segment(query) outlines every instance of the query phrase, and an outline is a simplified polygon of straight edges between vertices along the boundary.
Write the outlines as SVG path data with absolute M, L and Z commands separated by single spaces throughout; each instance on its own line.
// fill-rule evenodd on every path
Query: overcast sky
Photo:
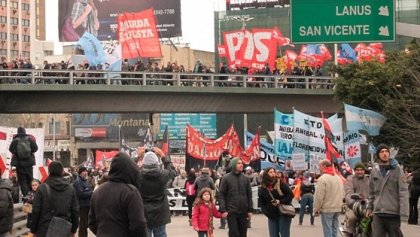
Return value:
M 225 10 L 225 0 L 181 0 L 181 6 L 182 38 L 182 43 L 189 43 L 191 48 L 208 51 L 214 51 L 214 39 L 213 12 L 219 10 Z M 46 0 L 46 35 L 47 41 L 59 42 L 57 22 L 58 16 L 58 0 Z M 55 47 L 56 54 L 61 54 L 61 44 L 57 43 L 56 42 Z

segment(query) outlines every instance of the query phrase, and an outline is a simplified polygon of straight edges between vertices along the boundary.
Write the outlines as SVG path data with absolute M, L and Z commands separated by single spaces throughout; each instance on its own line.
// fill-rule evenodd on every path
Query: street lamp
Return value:
M 55 116 L 53 113 L 52 118 L 53 134 L 53 161 L 57 160 L 56 159 L 56 127 Z
M 241 15 L 243 16 L 234 16 L 233 19 L 238 21 L 242 23 L 242 28 L 240 29 L 245 30 L 246 24 L 246 22 L 248 22 L 254 19 L 255 18 L 247 16 Z

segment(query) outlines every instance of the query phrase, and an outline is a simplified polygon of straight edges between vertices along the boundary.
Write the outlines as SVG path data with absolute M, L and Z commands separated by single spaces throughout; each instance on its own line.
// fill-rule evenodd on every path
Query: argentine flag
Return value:
M 344 104 L 345 109 L 345 113 L 347 128 L 348 131 L 357 130 L 363 130 L 367 131 L 369 135 L 374 136 L 380 135 L 379 134 L 380 129 L 385 122 L 386 121 L 386 117 L 376 112 L 369 110 L 360 108 L 346 104 Z

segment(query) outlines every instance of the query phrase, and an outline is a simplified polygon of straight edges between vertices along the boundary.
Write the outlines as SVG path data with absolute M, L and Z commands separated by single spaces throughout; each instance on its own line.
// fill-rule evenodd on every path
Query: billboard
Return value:
M 113 40 L 117 40 L 117 17 L 123 13 L 135 13 L 146 9 L 153 8 L 157 23 L 157 27 L 159 34 L 159 38 L 177 37 L 182 36 L 181 23 L 181 11 L 180 0 L 173 0 L 169 1 L 165 0 L 59 0 L 58 19 L 59 38 L 61 42 L 77 41 L 76 33 L 80 38 L 85 30 L 97 37 L 100 41 Z
M 226 7 L 227 11 L 234 11 L 250 9 L 263 8 L 285 7 L 287 7 L 290 5 L 290 0 L 226 0 Z

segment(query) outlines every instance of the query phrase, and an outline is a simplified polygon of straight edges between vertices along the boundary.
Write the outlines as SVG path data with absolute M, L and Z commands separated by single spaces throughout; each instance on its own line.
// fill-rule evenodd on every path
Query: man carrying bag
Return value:
M 48 166 L 49 176 L 45 183 L 39 186 L 39 191 L 35 193 L 32 209 L 32 222 L 30 228 L 31 232 L 37 237 L 47 237 L 51 236 L 58 237 L 65 237 L 74 236 L 77 230 L 79 222 L 79 207 L 76 194 L 72 185 L 69 184 L 63 177 L 64 170 L 62 165 L 59 161 L 54 161 Z

